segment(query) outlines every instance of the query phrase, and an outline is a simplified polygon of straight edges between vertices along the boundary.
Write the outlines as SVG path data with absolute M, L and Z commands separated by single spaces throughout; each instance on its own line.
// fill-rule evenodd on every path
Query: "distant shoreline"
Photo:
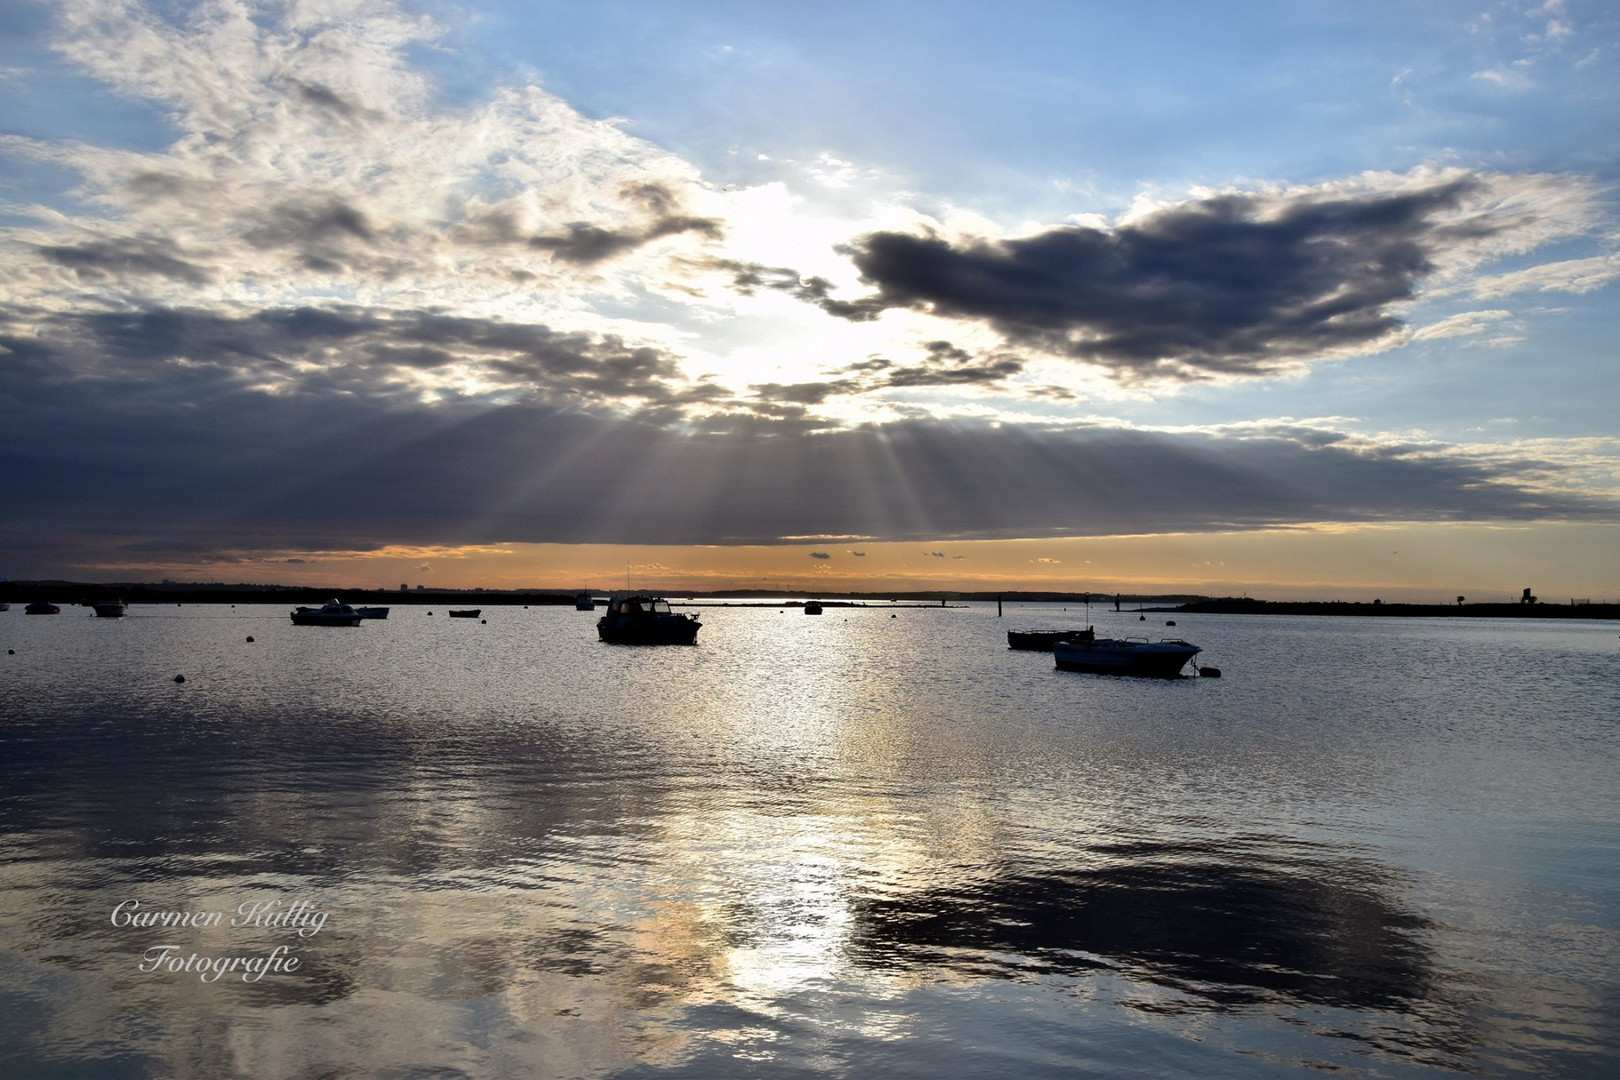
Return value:
M 44 599 L 60 604 L 87 604 L 113 595 L 130 604 L 320 604 L 336 596 L 349 603 L 385 606 L 572 606 L 580 590 L 427 589 L 406 591 L 323 587 L 163 583 L 95 583 L 60 581 L 0 581 L 0 600 L 15 604 Z M 1158 613 L 1451 618 L 1570 618 L 1597 620 L 1620 620 L 1620 603 L 1492 603 L 1434 604 L 1339 601 L 1269 601 L 1242 597 L 1214 598 L 1181 594 L 1119 594 L 1120 610 Z M 754 589 L 708 591 L 650 590 L 673 600 L 713 606 L 717 600 L 767 602 L 767 606 L 795 606 L 812 597 L 829 606 L 892 606 L 933 607 L 971 602 L 1092 604 L 1102 613 L 1114 607 L 1115 595 L 1037 591 L 907 591 L 819 593 Z M 626 590 L 590 590 L 599 599 Z

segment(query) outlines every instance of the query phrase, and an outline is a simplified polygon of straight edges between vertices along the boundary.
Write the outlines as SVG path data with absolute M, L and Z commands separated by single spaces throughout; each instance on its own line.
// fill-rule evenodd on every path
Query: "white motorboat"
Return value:
M 1201 650 L 1198 646 L 1178 639 L 1163 639 L 1157 642 L 1132 638 L 1119 639 L 1090 637 L 1076 635 L 1055 641 L 1052 646 L 1056 667 L 1060 669 L 1105 674 L 1116 674 L 1168 678 L 1176 677 Z
M 357 627 L 363 619 L 356 609 L 334 599 L 320 608 L 296 607 L 290 616 L 294 625 L 311 626 L 336 626 Z

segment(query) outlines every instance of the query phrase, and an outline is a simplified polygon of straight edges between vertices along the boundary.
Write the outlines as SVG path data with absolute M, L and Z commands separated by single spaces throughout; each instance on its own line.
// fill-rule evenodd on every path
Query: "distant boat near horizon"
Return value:
M 127 612 L 127 605 L 120 599 L 111 598 L 98 601 L 92 605 L 96 616 L 106 618 L 122 618 Z
M 353 609 L 362 619 L 379 620 L 387 619 L 390 609 L 387 607 L 357 607 Z
M 41 600 L 29 604 L 25 609 L 25 613 L 33 615 L 39 614 L 54 615 L 60 613 L 60 608 L 46 601 Z
M 481 609 L 470 609 L 466 610 L 451 610 L 447 613 L 450 617 L 461 618 L 478 618 L 481 613 Z
M 588 593 L 582 593 L 575 599 L 575 609 L 581 611 L 593 611 L 595 608 L 595 602 L 593 597 Z

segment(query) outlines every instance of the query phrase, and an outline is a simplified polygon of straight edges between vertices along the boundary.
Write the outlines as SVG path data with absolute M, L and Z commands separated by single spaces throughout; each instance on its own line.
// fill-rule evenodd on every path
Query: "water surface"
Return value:
M 292 627 L 282 606 L 136 606 L 124 620 L 0 613 L 0 845 L 0 1073 L 29 1077 L 984 1076 L 1317 1074 L 1609 1076 L 1620 1070 L 1620 738 L 1620 639 L 1611 623 L 1204 616 L 1090 613 L 1100 632 L 1172 634 L 1197 642 L 1225 677 L 1165 682 L 1055 671 L 1050 655 L 1006 650 L 1007 628 L 1077 626 L 1086 613 L 1041 605 L 936 609 L 705 608 L 697 647 L 625 648 L 596 642 L 592 615 L 565 608 L 486 608 L 483 623 L 412 605 L 354 630 Z M 300 966 L 256 979 L 144 968 L 161 945 L 200 961 L 294 955 Z M 118 926 L 113 910 L 131 900 L 148 912 L 223 913 L 217 926 Z M 245 904 L 323 913 L 320 928 L 227 924 Z

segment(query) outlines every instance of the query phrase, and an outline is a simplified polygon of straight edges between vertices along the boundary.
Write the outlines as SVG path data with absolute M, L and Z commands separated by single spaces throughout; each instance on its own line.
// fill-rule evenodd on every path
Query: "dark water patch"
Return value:
M 1239 1006 L 1279 998 L 1353 1009 L 1397 1009 L 1429 995 L 1433 984 L 1432 956 L 1422 937 L 1430 922 L 1398 904 L 1396 874 L 1363 858 L 1281 862 L 1252 852 L 1236 858 L 1217 849 L 1138 845 L 1130 852 L 1106 852 L 1106 864 L 1060 871 L 1002 873 L 972 884 L 908 896 L 864 901 L 858 906 L 857 949 L 869 961 L 914 963 L 916 949 L 969 959 L 980 970 L 1002 970 L 1008 978 L 1027 972 L 1085 974 L 1109 966 L 1195 995 L 1215 1005 Z

